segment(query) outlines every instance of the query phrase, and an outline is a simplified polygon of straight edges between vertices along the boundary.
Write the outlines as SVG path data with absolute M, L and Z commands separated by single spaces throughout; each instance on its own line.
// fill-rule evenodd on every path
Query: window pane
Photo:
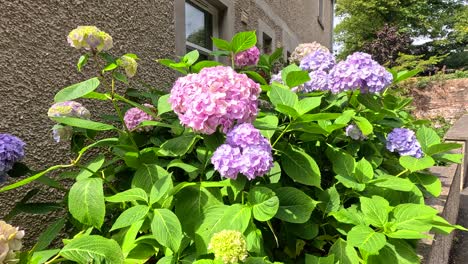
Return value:
M 186 36 L 186 40 L 192 43 L 211 50 L 212 48 L 211 40 L 212 32 L 212 15 L 206 11 L 202 9 L 187 1 L 185 4 L 185 22 Z

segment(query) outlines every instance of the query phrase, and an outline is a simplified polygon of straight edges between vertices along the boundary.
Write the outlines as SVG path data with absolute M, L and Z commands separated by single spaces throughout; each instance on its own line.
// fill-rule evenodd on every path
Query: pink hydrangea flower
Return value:
M 259 49 L 255 46 L 251 48 L 241 52 L 237 53 L 234 58 L 234 62 L 236 66 L 241 67 L 255 65 L 258 63 L 259 59 L 260 53 Z
M 138 108 L 134 107 L 135 108 L 131 108 L 125 113 L 124 117 L 124 121 L 126 125 L 129 130 L 133 130 L 139 126 L 143 121 L 149 121 L 154 120 L 153 117 L 142 110 Z M 148 131 L 152 128 L 150 127 L 144 127 L 136 129 L 138 131 Z M 145 106 L 149 108 L 154 109 L 153 105 L 147 104 L 142 104 Z
M 172 88 L 169 100 L 173 110 L 178 116 L 181 124 L 191 128 L 195 131 L 205 134 L 213 134 L 219 126 L 225 134 L 236 122 L 240 123 L 253 121 L 256 116 L 258 111 L 257 100 L 261 90 L 259 85 L 250 79 L 244 74 L 239 74 L 229 67 L 222 66 L 201 69 L 199 74 L 190 74 L 177 80 Z

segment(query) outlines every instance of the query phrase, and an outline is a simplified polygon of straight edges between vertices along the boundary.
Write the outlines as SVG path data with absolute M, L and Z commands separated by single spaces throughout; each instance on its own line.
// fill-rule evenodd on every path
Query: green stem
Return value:
M 235 66 L 235 62 L 234 59 L 235 55 L 234 52 L 231 52 L 231 65 L 234 70 Z
M 293 123 L 291 122 L 290 122 L 281 133 L 277 138 L 273 144 L 272 143 L 272 148 L 274 148 L 274 147 L 281 138 L 287 131 L 291 125 Z
M 279 242 L 274 230 L 272 225 L 270 221 L 268 219 L 267 224 L 271 231 L 275 239 L 275 241 L 278 249 L 279 247 Z
M 398 177 L 399 177 L 407 172 L 410 172 L 408 171 L 410 170 L 406 169 L 404 170 L 395 176 Z

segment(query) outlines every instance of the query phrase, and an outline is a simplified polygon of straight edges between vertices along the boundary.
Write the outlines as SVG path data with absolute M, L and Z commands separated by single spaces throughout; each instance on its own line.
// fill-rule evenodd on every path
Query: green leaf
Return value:
M 334 186 L 331 187 L 325 191 L 323 191 L 318 195 L 321 203 L 318 204 L 318 205 L 324 213 L 328 213 L 338 211 L 340 207 L 340 198 L 339 194 Z
M 278 211 L 275 217 L 284 221 L 292 223 L 304 223 L 308 221 L 317 203 L 311 198 L 306 194 L 300 190 L 292 187 L 282 187 L 275 190 L 276 194 L 279 198 L 280 204 Z
M 360 259 L 356 251 L 353 246 L 349 245 L 346 241 L 340 238 L 335 241 L 335 242 L 330 249 L 329 254 L 333 254 L 335 263 L 346 264 L 355 264 L 360 263 Z
M 75 84 L 72 85 L 62 89 L 55 95 L 54 100 L 56 102 L 62 102 L 76 99 L 81 97 L 93 91 L 99 86 L 100 83 L 99 78 L 95 77 L 88 80 Z
M 369 182 L 368 183 L 379 187 L 386 188 L 393 190 L 399 191 L 408 192 L 412 191 L 415 187 L 415 185 L 409 180 L 405 178 L 401 178 L 393 176 L 381 176 L 379 178 Z
M 269 220 L 274 217 L 278 210 L 279 206 L 279 200 L 275 193 L 271 189 L 264 187 L 255 187 L 249 191 L 248 200 L 253 206 L 252 209 L 254 218 L 259 221 L 265 221 Z
M 82 236 L 74 239 L 64 246 L 60 253 L 61 256 L 68 260 L 74 261 L 78 263 L 101 263 L 124 264 L 124 258 L 120 247 L 115 240 L 105 238 L 101 236 L 95 235 L 90 235 L 88 236 Z
M 320 257 L 312 255 L 306 254 L 305 255 L 305 264 L 334 264 L 334 255 L 332 254 L 326 257 Z
M 429 146 L 426 153 L 431 156 L 435 154 L 436 154 L 449 151 L 450 150 L 457 149 L 462 147 L 462 145 L 457 143 L 439 143 L 441 144 L 436 144 Z
M 296 87 L 305 83 L 308 81 L 310 81 L 310 79 L 309 75 L 307 71 L 292 71 L 288 73 L 286 77 L 286 85 L 291 88 Z
M 153 220 L 151 224 L 151 228 L 154 235 L 157 241 L 162 245 L 168 247 L 175 253 L 179 250 L 183 236 L 182 231 L 181 225 L 176 215 L 171 211 L 167 209 L 154 209 L 154 215 Z
M 220 50 L 230 51 L 231 49 L 231 45 L 228 41 L 221 39 L 213 37 L 212 38 L 213 44 Z
M 330 215 L 331 215 L 340 222 L 349 224 L 358 225 L 366 225 L 363 214 L 357 210 L 357 206 L 356 205 L 352 205 L 352 206 L 346 209 L 342 207 L 339 211 L 330 213 Z
M 295 64 L 291 64 L 281 70 L 281 76 L 282 80 L 286 80 L 287 78 L 287 76 L 290 72 L 299 71 L 299 72 L 303 70 L 298 66 Z
M 164 155 L 167 156 L 181 156 L 185 154 L 190 150 L 197 140 L 201 138 L 200 136 L 195 134 L 196 133 L 189 133 L 178 137 L 170 139 L 165 142 L 161 145 L 161 149 L 159 152 Z
M 264 243 L 262 233 L 260 229 L 256 228 L 255 224 L 250 224 L 248 228 L 245 232 L 244 231 L 247 245 L 247 250 L 250 252 L 262 255 L 264 254 Z
M 117 71 L 115 71 L 112 73 L 114 78 L 119 81 L 124 83 L 128 84 L 128 81 L 127 76 Z
M 373 255 L 378 253 L 380 249 L 384 247 L 386 243 L 386 239 L 384 234 L 375 232 L 374 230 L 367 226 L 355 226 L 348 232 L 347 239 L 348 244 L 349 244 L 367 252 L 369 254 Z
M 296 236 L 303 239 L 310 240 L 316 237 L 319 233 L 319 225 L 310 220 L 303 224 L 283 223 L 285 224 L 287 228 L 287 232 L 290 232 Z
M 50 167 L 47 169 L 17 182 L 3 187 L 0 189 L 0 193 L 10 190 L 18 188 L 27 184 L 40 178 L 49 172 L 62 168 L 69 167 L 69 165 L 56 165 L 51 167 Z
M 421 70 L 419 69 L 415 69 L 410 71 L 407 70 L 401 71 L 396 74 L 396 78 L 393 81 L 393 83 L 397 83 L 410 78 L 418 74 Z
M 248 31 L 246 32 L 240 32 L 234 35 L 231 42 L 231 50 L 235 53 L 237 53 L 246 50 L 256 45 L 257 39 L 255 31 Z
M 34 244 L 33 251 L 40 251 L 46 249 L 50 244 L 57 236 L 65 225 L 65 220 L 64 218 L 60 218 L 49 226 L 39 237 L 36 244 L 35 245 Z
M 423 126 L 417 131 L 416 136 L 419 142 L 424 153 L 428 153 L 427 152 L 430 146 L 440 143 L 440 139 L 436 132 L 433 129 L 429 128 Z
M 46 262 L 55 255 L 60 252 L 60 249 L 53 249 L 49 250 L 39 251 L 34 252 L 30 260 L 27 261 L 29 261 L 28 264 L 42 264 Z M 24 262 L 19 262 L 22 263 Z
M 167 94 L 162 96 L 158 99 L 158 103 L 157 107 L 158 111 L 158 115 L 161 115 L 165 113 L 173 111 L 172 110 L 171 105 L 168 101 L 170 94 Z
M 78 118 L 70 117 L 53 117 L 52 119 L 58 123 L 60 123 L 71 126 L 93 130 L 102 131 L 111 130 L 115 129 L 115 127 L 111 125 L 93 121 Z
M 193 65 L 192 66 L 191 68 L 193 73 L 198 73 L 204 68 L 214 67 L 217 66 L 222 65 L 222 63 L 216 61 L 212 61 L 205 60 L 201 61 L 200 61 Z
M 82 68 L 82 67 L 86 65 L 88 61 L 89 57 L 89 54 L 87 53 L 81 56 L 80 57 L 77 64 L 77 69 L 80 73 Z
M 137 237 L 144 222 L 144 220 L 140 220 L 131 224 L 131 225 L 127 230 L 123 239 L 121 243 L 121 247 L 124 255 L 126 257 L 131 250 L 136 247 L 136 237 Z
M 422 186 L 432 195 L 437 198 L 440 194 L 442 189 L 442 184 L 438 176 L 427 174 L 413 173 L 409 175 L 409 179 L 414 183 L 420 184 Z
M 279 118 L 274 115 L 267 115 L 261 118 L 257 118 L 253 123 L 255 127 L 261 131 L 262 135 L 268 138 L 269 139 L 273 136 L 277 128 L 279 120 L 277 119 Z
M 221 231 L 225 229 L 228 230 L 236 230 L 242 233 L 246 230 L 251 220 L 252 208 L 250 207 L 239 204 L 233 204 L 226 209 L 225 212 L 221 218 L 217 229 L 215 232 Z
M 430 156 L 426 156 L 419 159 L 411 156 L 401 156 L 399 160 L 400 164 L 400 165 L 412 172 L 423 170 L 432 167 L 435 163 L 435 162 Z
M 366 185 L 362 183 L 357 182 L 356 179 L 351 176 L 347 176 L 337 175 L 336 174 L 335 179 L 344 186 L 348 188 L 350 188 L 357 191 L 362 191 L 365 189 Z
M 111 231 L 129 226 L 131 226 L 133 223 L 138 221 L 144 218 L 148 213 L 150 208 L 148 206 L 144 205 L 136 205 L 124 211 L 115 221 L 111 229 L 109 230 Z
M 299 101 L 299 103 L 296 108 L 297 111 L 300 117 L 312 110 L 320 106 L 322 97 L 308 97 Z
M 148 198 L 147 194 L 143 189 L 139 188 L 131 188 L 131 189 L 121 192 L 109 197 L 104 198 L 107 202 L 116 203 L 126 202 L 135 201 L 141 201 L 148 202 Z
M 190 66 L 197 61 L 199 57 L 199 53 L 198 50 L 194 49 L 196 50 L 191 51 L 186 54 L 185 55 L 182 60 L 188 65 L 186 66 Z
M 356 168 L 354 176 L 358 182 L 363 183 L 365 183 L 373 179 L 374 173 L 372 165 L 364 158 L 361 159 L 361 160 L 356 163 Z
M 365 118 L 360 116 L 354 116 L 353 118 L 356 124 L 359 128 L 363 134 L 365 137 L 373 132 L 373 127 L 371 123 Z
M 88 178 L 77 182 L 72 186 L 69 193 L 68 202 L 69 211 L 73 217 L 83 224 L 89 226 L 93 226 L 100 229 L 104 221 L 105 213 L 105 208 L 102 179 L 96 178 Z
M 375 95 L 370 93 L 364 94 L 363 95 L 362 93 L 358 95 L 357 100 L 363 105 L 367 108 L 375 112 L 379 112 L 382 110 L 383 106 L 380 100 L 382 100 L 380 98 Z
M 288 145 L 286 149 L 282 151 L 281 160 L 282 167 L 288 176 L 292 178 L 295 181 L 306 185 L 313 186 L 320 188 L 321 176 L 319 168 L 314 159 L 301 149 L 292 145 Z
M 420 222 L 414 220 L 431 220 L 438 212 L 437 210 L 429 206 L 418 204 L 400 204 L 394 208 L 393 213 L 393 217 L 392 221 L 395 222 L 395 229 L 403 229 L 414 230 L 415 227 L 419 231 Z
M 242 73 L 244 73 L 250 77 L 248 78 L 250 78 L 256 82 L 263 85 L 267 85 L 268 84 L 264 78 L 259 74 L 257 72 L 251 71 L 242 71 Z
M 391 238 L 400 239 L 420 239 L 429 238 L 429 236 L 420 232 L 421 231 L 407 230 L 397 230 L 397 231 L 386 233 L 387 236 Z
M 372 196 L 372 198 L 360 197 L 361 210 L 364 214 L 366 222 L 376 227 L 384 227 L 388 220 L 388 214 L 390 207 L 388 201 L 383 198 L 379 196 Z
M 158 180 L 168 175 L 169 175 L 169 173 L 161 167 L 154 164 L 144 164 L 136 171 L 132 181 L 132 187 L 137 187 L 142 189 L 149 193 L 151 192 L 151 189 Z
M 117 68 L 119 66 L 116 63 L 112 62 L 109 63 L 104 67 L 102 71 L 104 72 L 109 71 L 111 71 Z
M 81 98 L 90 99 L 94 99 L 102 101 L 106 101 L 110 99 L 109 98 L 110 95 L 102 93 L 96 92 L 91 92 L 87 94 L 81 97 Z
M 285 105 L 281 104 L 277 104 L 275 109 L 279 112 L 283 114 L 292 118 L 293 119 L 295 119 L 300 116 L 299 115 L 296 110 L 292 107 Z
M 161 200 L 173 186 L 173 183 L 171 175 L 167 175 L 157 180 L 153 186 L 152 186 L 150 194 L 150 204 L 152 205 L 157 202 Z
M 334 151 L 332 155 L 332 159 L 333 171 L 337 174 L 343 176 L 353 176 L 356 167 L 356 163 L 354 158 L 349 154 L 345 152 L 341 151 Z
M 288 106 L 294 108 L 298 102 L 298 98 L 296 94 L 288 89 L 284 88 L 280 85 L 273 82 L 271 90 L 268 94 L 269 97 L 272 103 L 276 106 L 280 104 Z
M 105 161 L 105 157 L 103 154 L 99 154 L 96 158 L 85 166 L 88 169 L 82 169 L 76 178 L 77 181 L 80 180 L 91 177 L 93 175 L 93 171 L 95 173 L 101 168 Z
M 197 254 L 202 255 L 207 253 L 207 249 L 211 238 L 214 233 L 220 230 L 220 222 L 225 212 L 228 207 L 224 205 L 214 205 L 216 206 L 211 206 L 204 210 L 202 218 L 195 220 L 193 218 L 190 222 L 198 224 L 196 228 L 195 242 L 196 246 Z M 201 224 L 197 223 L 197 220 L 202 219 L 204 220 Z M 195 227 L 193 225 L 189 225 L 188 228 L 194 229 Z M 190 215 L 184 212 L 183 215 Z M 184 226 L 184 231 L 187 230 Z M 189 222 L 186 223 L 189 224 Z

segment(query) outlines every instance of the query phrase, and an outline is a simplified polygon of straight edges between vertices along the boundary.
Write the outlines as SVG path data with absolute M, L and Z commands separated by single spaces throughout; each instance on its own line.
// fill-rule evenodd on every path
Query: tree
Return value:
M 336 37 L 336 41 L 343 44 L 343 50 L 341 55 L 347 55 L 357 50 L 361 50 L 365 43 L 371 41 L 376 38 L 376 33 L 386 24 L 395 25 L 401 33 L 405 33 L 412 37 L 427 37 L 433 39 L 445 39 L 454 28 L 457 23 L 455 18 L 459 11 L 464 8 L 463 0 L 337 0 L 336 14 L 344 19 L 335 29 Z M 459 19 L 463 19 L 462 14 Z

